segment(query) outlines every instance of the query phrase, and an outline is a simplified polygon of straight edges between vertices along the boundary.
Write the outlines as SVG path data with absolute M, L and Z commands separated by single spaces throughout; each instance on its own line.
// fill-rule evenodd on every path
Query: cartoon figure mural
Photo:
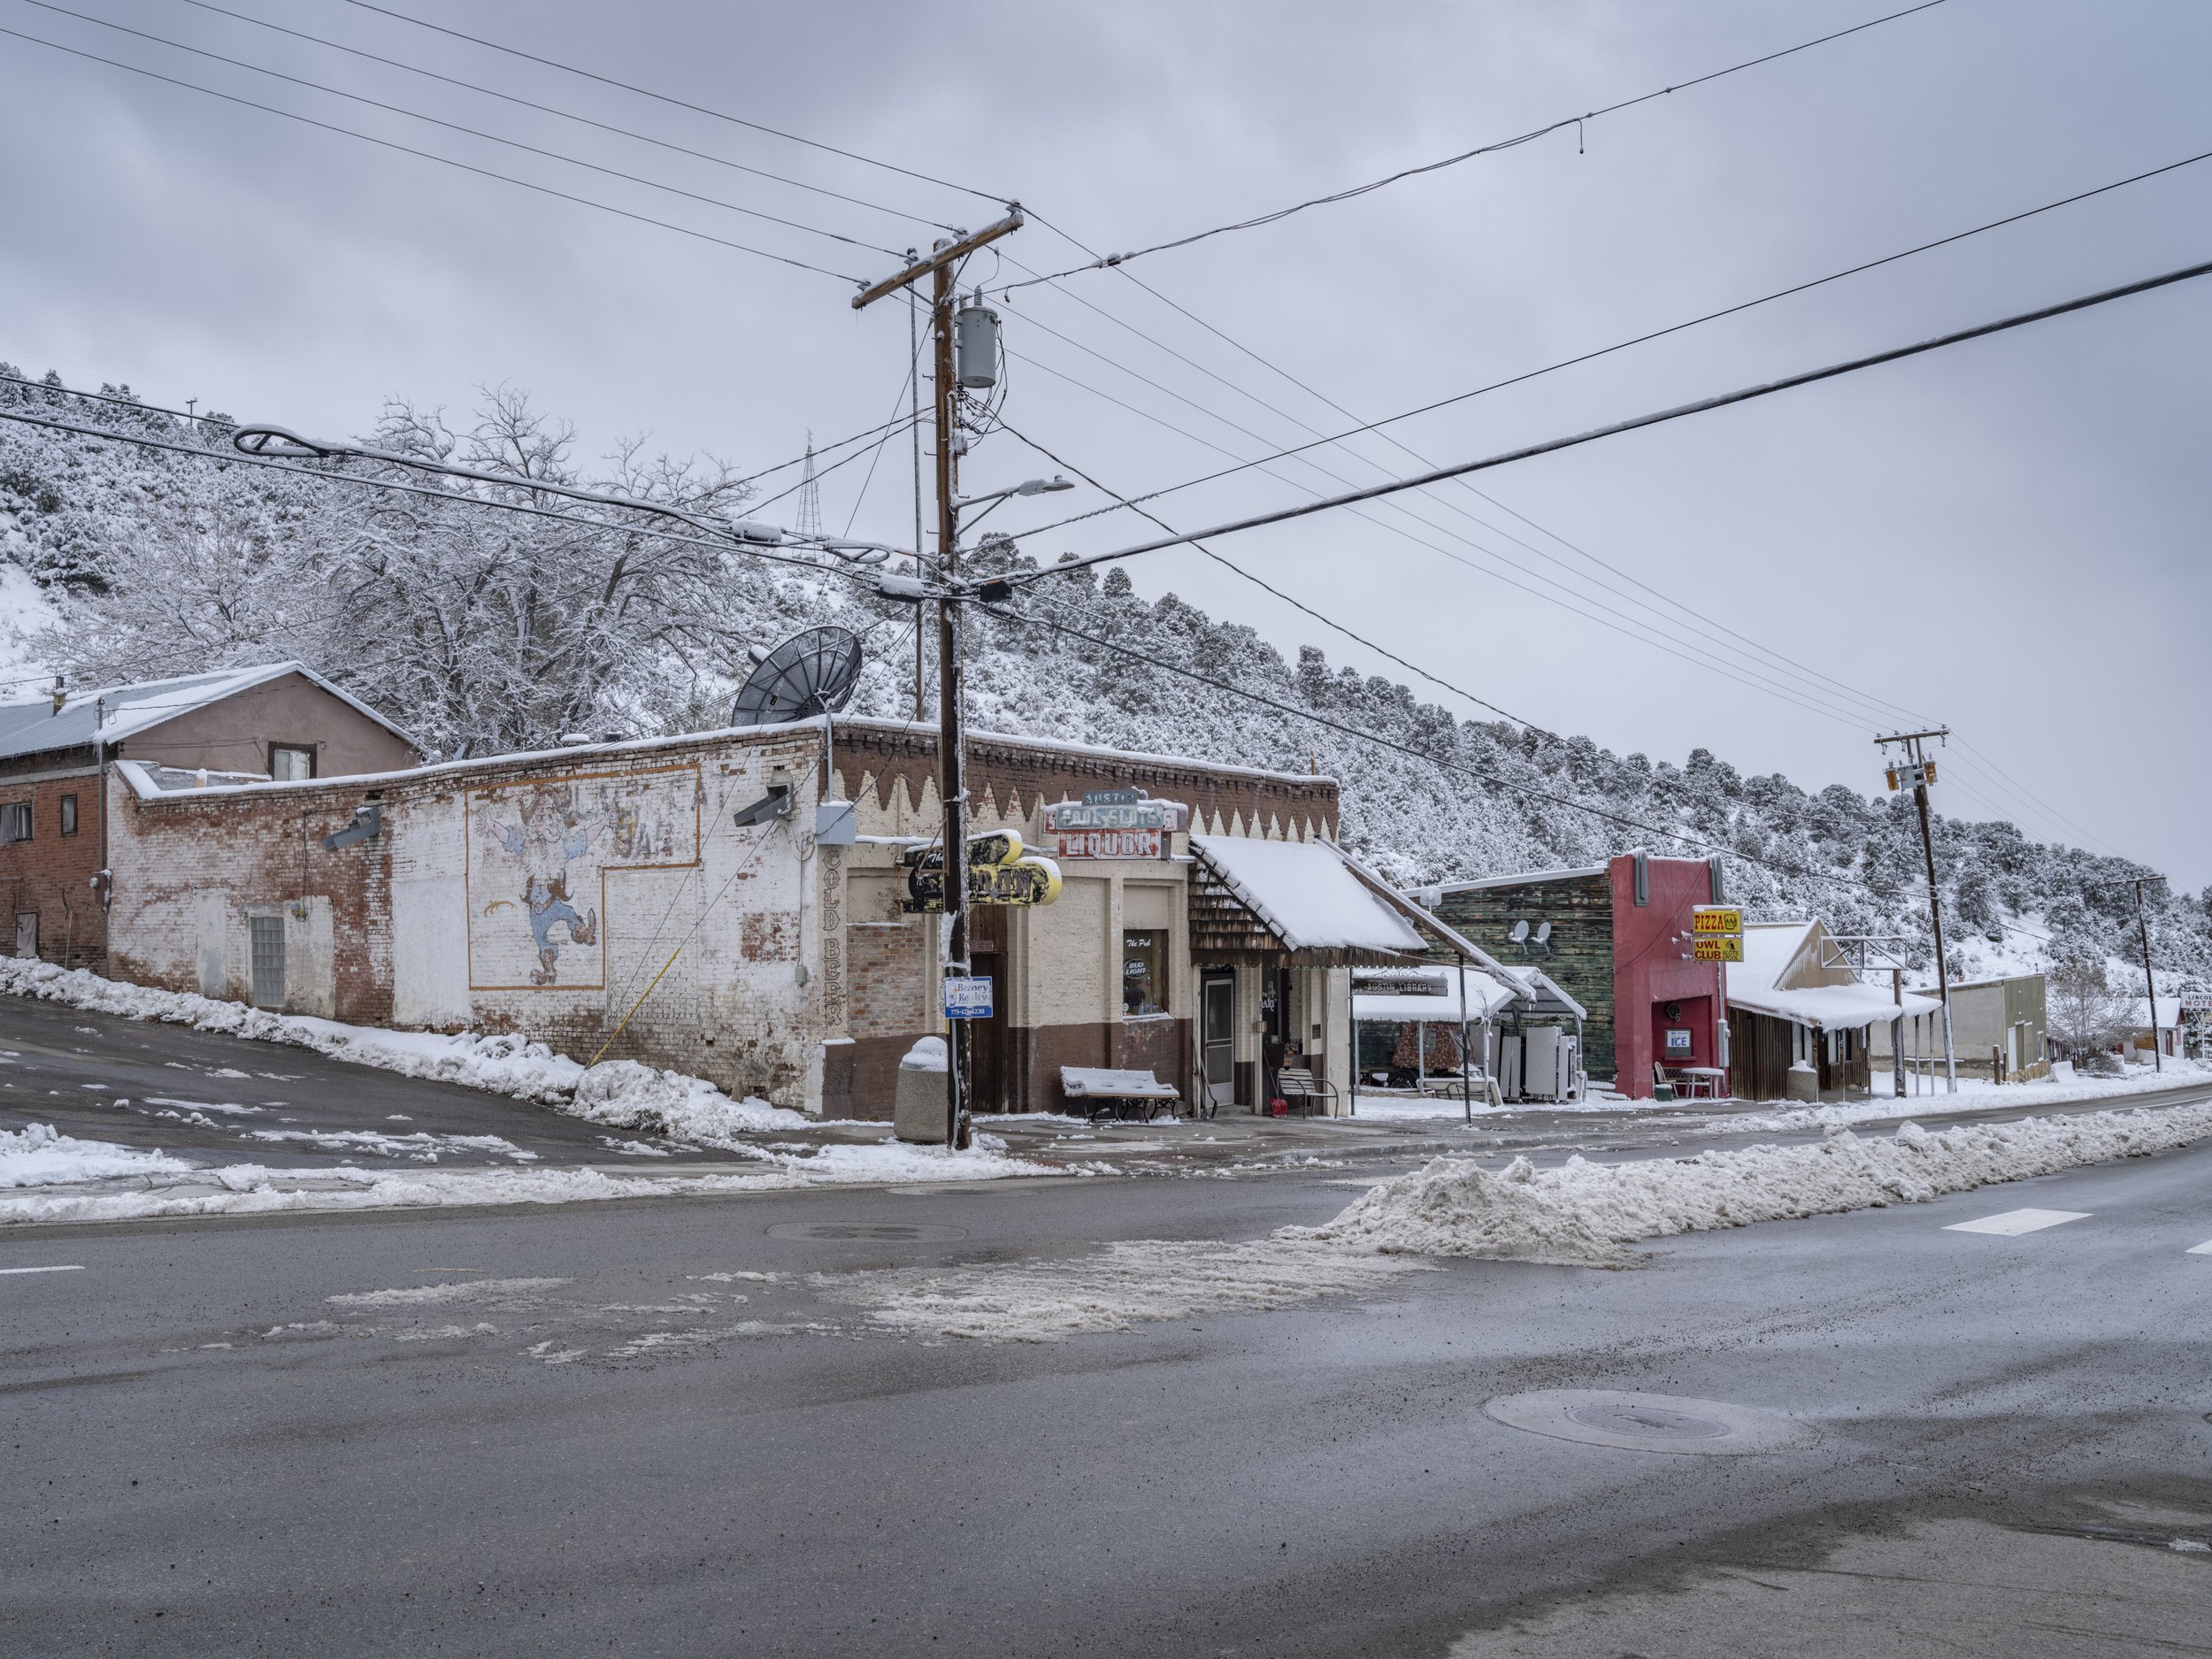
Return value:
M 479 820 L 480 830 L 520 865 L 523 876 L 522 896 L 539 961 L 530 978 L 534 987 L 556 983 L 561 944 L 552 934 L 556 927 L 565 928 L 568 943 L 588 947 L 598 941 L 598 910 L 580 916 L 570 899 L 568 865 L 586 854 L 610 824 L 606 813 L 579 814 L 573 787 L 541 784 L 523 795 L 518 821 L 511 826 L 489 816 Z
M 470 801 L 469 879 L 471 983 L 473 989 L 592 989 L 603 987 L 608 872 L 683 866 L 696 863 L 698 773 L 687 767 L 662 772 L 561 778 L 474 792 Z

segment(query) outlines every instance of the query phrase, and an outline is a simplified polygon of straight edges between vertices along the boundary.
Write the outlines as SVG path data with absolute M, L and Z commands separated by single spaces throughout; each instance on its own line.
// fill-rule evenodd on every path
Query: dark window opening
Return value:
M 0 844 L 30 841 L 33 835 L 33 809 L 30 802 L 0 804 Z
M 59 823 L 60 833 L 65 836 L 76 834 L 78 828 L 78 797 L 73 794 L 59 796 Z

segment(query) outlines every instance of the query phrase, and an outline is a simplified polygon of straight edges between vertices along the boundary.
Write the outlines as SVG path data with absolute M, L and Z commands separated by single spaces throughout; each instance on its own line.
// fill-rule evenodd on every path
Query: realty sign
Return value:
M 993 980 L 987 977 L 951 976 L 943 980 L 945 1012 L 948 1018 L 988 1018 L 994 1017 Z

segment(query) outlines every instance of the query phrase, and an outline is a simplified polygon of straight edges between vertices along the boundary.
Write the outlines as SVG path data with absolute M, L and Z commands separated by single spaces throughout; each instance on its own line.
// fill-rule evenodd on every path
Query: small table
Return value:
M 1727 1074 L 1723 1068 L 1701 1066 L 1682 1066 L 1670 1069 L 1683 1080 L 1683 1086 L 1686 1098 L 1696 1099 L 1701 1089 L 1706 1096 L 1717 1100 L 1721 1098 L 1721 1086 Z

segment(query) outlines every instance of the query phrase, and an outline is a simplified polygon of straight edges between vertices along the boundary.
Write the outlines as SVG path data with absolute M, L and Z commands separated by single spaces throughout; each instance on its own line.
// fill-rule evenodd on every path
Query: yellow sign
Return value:
M 1742 931 L 1742 912 L 1740 907 L 1707 905 L 1694 907 L 1693 933 L 1698 936 L 1712 935 L 1740 934 Z
M 1743 961 L 1741 934 L 1699 936 L 1694 940 L 1694 959 L 1701 962 L 1740 963 Z

